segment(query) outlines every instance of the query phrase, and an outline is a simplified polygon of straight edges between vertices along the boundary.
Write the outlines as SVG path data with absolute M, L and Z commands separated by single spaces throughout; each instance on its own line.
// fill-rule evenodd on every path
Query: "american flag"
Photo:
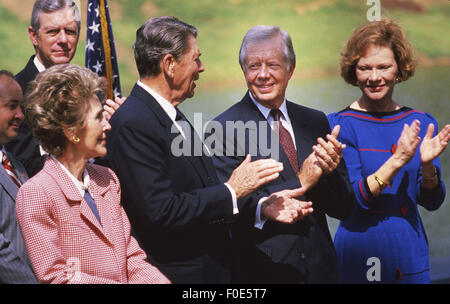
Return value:
M 113 99 L 116 97 L 121 97 L 121 93 L 119 73 L 113 35 L 109 13 L 107 2 L 106 0 L 88 0 L 87 13 L 87 31 L 85 53 L 85 66 L 100 76 L 107 78 L 108 88 L 107 92 L 108 98 Z

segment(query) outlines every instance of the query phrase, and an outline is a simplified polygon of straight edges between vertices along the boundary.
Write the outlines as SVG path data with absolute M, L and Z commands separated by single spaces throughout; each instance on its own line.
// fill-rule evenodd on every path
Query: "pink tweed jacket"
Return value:
M 130 234 L 130 222 L 120 203 L 120 187 L 118 179 L 112 170 L 100 166 L 88 164 L 87 168 L 91 182 L 90 190 L 98 208 L 101 220 L 101 225 L 72 181 L 55 160 L 47 158 L 43 170 L 29 180 L 20 188 L 16 201 L 17 218 L 35 274 L 41 283 L 85 283 L 89 284 L 136 283 L 171 283 L 157 268 L 146 262 L 146 255 L 137 242 Z

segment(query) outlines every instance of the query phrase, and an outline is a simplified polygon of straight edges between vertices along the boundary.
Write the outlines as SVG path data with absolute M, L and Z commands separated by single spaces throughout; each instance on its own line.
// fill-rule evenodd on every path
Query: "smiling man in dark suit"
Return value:
M 275 146 L 267 147 L 273 151 L 278 151 L 279 160 L 284 164 L 284 170 L 277 179 L 262 188 L 269 193 L 280 187 L 302 187 L 307 190 L 305 196 L 307 201 L 312 201 L 313 213 L 291 225 L 276 222 L 259 218 L 259 206 L 255 215 L 255 226 L 249 229 L 245 225 L 235 224 L 233 232 L 236 255 L 235 278 L 238 283 L 338 283 L 336 254 L 328 228 L 325 214 L 341 219 L 351 214 L 355 201 L 348 179 L 346 168 L 342 158 L 342 149 L 346 147 L 336 140 L 339 131 L 338 127 L 331 132 L 326 116 L 322 112 L 302 106 L 286 100 L 285 93 L 289 81 L 294 72 L 296 60 L 290 36 L 275 26 L 255 26 L 245 35 L 240 50 L 239 61 L 247 83 L 248 91 L 242 100 L 231 107 L 215 119 L 225 130 L 227 123 L 239 121 L 248 126 L 254 125 L 257 132 L 267 136 L 265 143 L 271 143 L 274 136 L 276 137 Z M 262 153 L 265 149 L 260 141 L 253 141 L 246 137 L 240 139 L 237 131 L 230 137 L 239 137 L 231 141 L 228 134 L 224 137 L 212 135 L 207 141 L 226 146 L 227 156 L 215 155 L 214 160 L 220 180 L 226 180 L 247 153 L 256 152 L 252 154 L 253 160 L 268 157 Z M 250 135 L 250 131 L 239 134 Z M 235 143 L 233 147 L 229 147 L 230 142 Z
M 60 64 L 69 63 L 75 55 L 80 32 L 80 18 L 78 8 L 73 0 L 37 0 L 34 4 L 28 29 L 29 37 L 35 50 L 35 54 L 31 56 L 26 66 L 15 77 L 17 81 L 20 85 L 25 96 L 26 94 L 28 85 L 39 73 L 56 64 Z M 6 149 L 14 154 L 25 166 L 29 175 L 32 176 L 42 169 L 45 158 L 45 154 L 36 141 L 33 136 L 27 122 L 23 122 L 19 130 L 19 135 L 12 141 L 6 145 Z
M 248 194 L 263 184 L 277 178 L 281 170 L 280 163 L 274 160 L 260 160 L 252 163 L 249 156 L 231 172 L 231 176 L 222 183 L 218 180 L 212 160 L 207 155 L 200 139 L 188 121 L 176 106 L 194 95 L 195 82 L 205 69 L 200 57 L 200 52 L 196 40 L 198 29 L 173 17 L 157 17 L 150 19 L 137 30 L 134 51 L 140 79 L 131 92 L 126 103 L 119 108 L 110 121 L 112 128 L 107 137 L 108 158 L 121 182 L 123 193 L 123 205 L 129 217 L 136 237 L 147 254 L 150 262 L 157 267 L 174 283 L 230 283 L 229 224 L 243 211 L 257 204 Z M 285 190 L 264 201 L 264 216 L 285 222 L 293 222 L 309 212 L 309 204 L 292 198 L 304 190 Z
M 28 84 L 41 72 L 54 65 L 70 63 L 75 54 L 80 33 L 80 16 L 79 9 L 74 0 L 36 0 L 34 4 L 28 29 L 28 34 L 35 50 L 35 54 L 31 56 L 27 64 L 15 77 L 22 89 L 24 96 L 27 92 Z M 38 144 L 34 138 L 26 121 L 21 124 L 19 131 L 19 136 L 6 145 L 6 149 L 14 154 L 24 165 L 30 177 L 34 175 L 43 168 L 46 153 Z M 124 102 L 125 98 L 117 98 L 113 101 L 108 99 L 104 108 L 106 110 L 108 119 L 120 105 Z
M 24 118 L 21 108 L 22 98 L 23 100 L 22 91 L 18 83 L 14 79 L 12 74 L 6 71 L 0 71 L 0 144 L 1 148 L 0 155 L 0 160 L 3 166 L 0 166 L 0 284 L 25 283 L 35 283 L 37 282 L 32 269 L 19 227 L 16 220 L 15 199 L 20 186 L 27 178 L 25 170 L 20 162 L 16 160 L 14 156 L 4 150 L 3 145 L 9 142 L 17 136 L 19 127 Z

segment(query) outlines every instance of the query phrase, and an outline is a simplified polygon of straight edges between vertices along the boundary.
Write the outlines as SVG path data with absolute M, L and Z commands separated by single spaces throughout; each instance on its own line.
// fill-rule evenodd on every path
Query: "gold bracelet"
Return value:
M 381 190 L 383 190 L 386 186 L 390 186 L 390 185 L 382 180 L 379 176 L 374 174 L 374 177 L 377 182 L 378 183 Z
M 424 177 L 426 176 L 422 175 L 422 180 L 427 181 L 435 181 L 436 176 L 438 175 L 437 169 L 436 167 L 432 167 L 434 168 L 434 173 L 432 177 Z

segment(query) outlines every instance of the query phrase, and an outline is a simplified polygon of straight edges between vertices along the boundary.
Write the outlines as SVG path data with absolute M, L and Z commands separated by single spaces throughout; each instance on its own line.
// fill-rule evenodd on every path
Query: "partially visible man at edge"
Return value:
M 19 127 L 24 118 L 21 108 L 23 97 L 22 91 L 18 83 L 14 80 L 14 76 L 8 71 L 0 70 L 0 160 L 2 164 L 0 167 L 0 284 L 26 284 L 37 283 L 18 224 L 16 220 L 16 212 L 15 201 L 19 187 L 26 181 L 27 177 L 26 172 L 23 166 L 11 153 L 7 153 L 3 146 L 17 136 Z
M 15 77 L 22 89 L 24 96 L 27 92 L 27 87 L 30 82 L 36 78 L 37 74 L 54 65 L 59 64 L 70 63 L 75 54 L 80 33 L 80 18 L 79 9 L 73 0 L 37 0 L 33 7 L 28 34 L 36 53 L 32 55 L 24 69 L 18 73 Z M 30 178 L 42 169 L 45 159 L 45 152 L 34 139 L 28 124 L 24 120 L 19 129 L 19 135 L 12 141 L 6 145 L 6 150 L 12 152 L 25 167 Z M 118 98 L 114 101 L 108 99 L 104 107 L 109 117 L 124 102 L 125 98 Z
M 254 216 L 256 225 L 250 229 L 238 222 L 234 225 L 233 236 L 236 260 L 234 270 L 235 283 L 338 283 L 337 259 L 325 214 L 342 220 L 351 214 L 356 203 L 348 177 L 346 167 L 342 159 L 342 150 L 346 147 L 336 140 L 339 132 L 338 126 L 331 132 L 325 113 L 287 101 L 285 95 L 289 80 L 293 74 L 296 62 L 295 54 L 289 34 L 275 26 L 265 26 L 259 25 L 250 29 L 244 37 L 239 54 L 239 61 L 249 89 L 241 101 L 232 106 L 214 120 L 226 129 L 227 122 L 240 122 L 254 124 L 258 132 L 271 137 L 265 141 L 270 144 L 274 136 L 280 140 L 275 142 L 280 161 L 285 167 L 277 179 L 263 186 L 260 190 L 270 193 L 280 188 L 297 188 L 301 186 L 308 191 L 302 199 L 312 201 L 313 213 L 292 225 L 288 225 L 259 218 L 259 206 Z M 224 148 L 235 153 L 226 156 L 214 155 L 214 161 L 220 181 L 226 180 L 243 158 L 245 154 L 255 150 L 253 145 L 258 145 L 253 159 L 259 159 L 268 157 L 260 153 L 265 150 L 261 142 L 252 141 L 247 132 L 246 139 L 240 139 L 241 147 L 235 140 L 233 150 L 228 146 Z M 226 146 L 233 141 L 223 135 L 215 136 L 216 141 Z M 208 137 L 207 141 L 215 142 Z

